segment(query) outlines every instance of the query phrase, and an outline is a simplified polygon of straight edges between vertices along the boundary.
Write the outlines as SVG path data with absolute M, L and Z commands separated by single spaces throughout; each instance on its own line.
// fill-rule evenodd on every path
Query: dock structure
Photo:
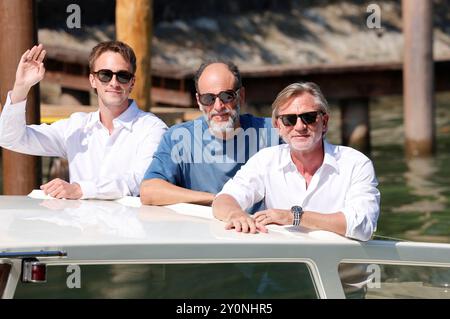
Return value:
M 311 81 L 318 84 L 327 98 L 338 102 L 342 112 L 342 142 L 366 153 L 370 153 L 370 126 L 369 107 L 371 98 L 388 95 L 405 95 L 404 115 L 405 119 L 405 150 L 408 157 L 433 154 L 435 140 L 434 91 L 450 91 L 450 60 L 433 61 L 432 46 L 432 1 L 402 0 L 405 42 L 403 63 L 356 63 L 341 65 L 272 65 L 256 67 L 241 67 L 247 102 L 253 106 L 270 105 L 279 91 L 291 83 L 301 81 Z M 170 124 L 194 118 L 199 115 L 195 99 L 194 70 L 181 67 L 154 65 L 149 72 L 139 75 L 147 78 L 141 86 L 139 98 L 146 102 L 148 95 L 152 96 L 152 111 Z M 7 29 L 0 36 L 2 43 L 0 54 L 3 62 L 0 69 L 0 97 L 3 102 L 7 92 L 12 86 L 16 65 L 22 53 L 36 42 L 35 0 L 13 1 L 0 1 L 0 17 Z M 57 47 L 47 46 L 46 75 L 44 83 L 60 84 L 62 95 L 69 96 L 78 105 L 89 105 L 91 88 L 88 79 L 88 53 Z M 40 179 L 40 168 L 39 159 L 4 151 L 3 156 L 4 194 L 24 194 L 37 186 Z M 29 97 L 27 108 L 27 123 L 38 123 L 40 118 L 39 95 L 38 87 L 34 87 Z M 64 116 L 71 108 L 61 108 L 61 114 L 53 107 L 45 107 L 43 111 L 52 110 L 52 117 L 45 113 L 42 117 L 47 123 Z M 141 5 L 147 6 L 152 0 L 140 0 Z M 150 52 L 150 45 L 145 45 L 141 52 Z M 146 109 L 150 103 L 142 102 Z
M 37 36 L 35 8 L 35 2 L 32 0 L 14 1 L 6 1 L 2 0 L 0 3 L 0 18 L 3 30 L 0 34 L 0 40 L 1 44 L 0 49 L 1 64 L 0 69 L 0 98 L 2 102 L 6 100 L 7 92 L 13 88 L 17 65 L 23 53 L 30 48 L 36 43 Z M 39 187 L 41 180 L 41 161 L 40 157 L 25 155 L 3 149 L 2 152 L 3 176 L 3 194 L 8 195 L 24 195 Z M 39 86 L 34 86 L 30 91 L 27 101 L 26 118 L 28 124 L 34 124 L 39 123 L 40 115 L 40 109 Z
M 402 0 L 402 6 L 405 43 L 404 50 L 404 96 L 405 152 L 408 157 L 425 156 L 433 154 L 435 150 L 435 116 L 434 93 L 433 46 L 433 22 L 432 9 L 433 5 L 431 1 L 411 0 Z
M 136 100 L 138 106 L 143 110 L 148 111 L 150 107 L 151 95 L 150 86 L 151 88 L 151 77 L 149 76 L 151 69 L 151 52 L 152 36 L 153 16 L 152 12 L 153 8 L 152 4 L 153 0 L 135 0 L 131 1 L 125 0 L 116 0 L 116 35 L 117 39 L 130 45 L 133 49 L 136 55 L 137 60 L 136 81 L 132 92 L 131 97 Z
M 370 153 L 370 124 L 369 111 L 370 99 L 383 96 L 403 94 L 403 73 L 404 65 L 400 62 L 395 63 L 378 63 L 368 64 L 356 63 L 341 65 L 313 65 L 309 66 L 287 65 L 275 65 L 256 67 L 241 67 L 243 83 L 246 88 L 246 97 L 247 103 L 257 106 L 267 106 L 272 103 L 278 92 L 291 83 L 301 81 L 313 81 L 319 85 L 327 99 L 335 101 L 340 105 L 342 117 L 342 128 L 341 132 L 343 144 L 352 146 L 366 153 Z M 183 114 L 199 115 L 195 99 L 195 89 L 193 77 L 195 70 L 181 67 L 152 65 L 151 74 L 152 84 L 151 91 L 153 107 L 151 110 L 157 114 L 161 113 L 163 118 L 169 114 L 176 114 L 172 119 L 176 122 L 188 119 Z M 47 73 L 45 81 L 59 84 L 64 88 L 72 89 L 85 96 L 82 100 L 88 101 L 89 97 L 90 86 L 88 80 L 87 58 L 83 57 L 83 53 L 56 47 L 48 48 Z M 434 77 L 434 90 L 439 91 L 450 91 L 450 60 L 437 60 L 433 64 L 435 70 Z M 404 118 L 416 118 L 415 113 L 411 110 Z M 430 113 L 426 120 L 433 119 Z

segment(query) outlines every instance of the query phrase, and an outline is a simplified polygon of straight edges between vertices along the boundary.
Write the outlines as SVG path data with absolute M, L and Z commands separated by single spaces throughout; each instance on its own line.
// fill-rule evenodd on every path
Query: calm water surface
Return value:
M 403 144 L 403 124 L 402 101 L 398 99 L 381 100 L 376 106 L 372 108 L 373 146 L 372 157 L 380 184 L 379 188 L 381 193 L 381 213 L 376 234 L 386 236 L 418 241 L 450 243 L 450 101 L 450 94 L 439 94 L 437 98 L 437 108 L 436 112 L 437 122 L 437 139 L 436 156 L 428 158 L 417 158 L 407 160 L 404 155 Z

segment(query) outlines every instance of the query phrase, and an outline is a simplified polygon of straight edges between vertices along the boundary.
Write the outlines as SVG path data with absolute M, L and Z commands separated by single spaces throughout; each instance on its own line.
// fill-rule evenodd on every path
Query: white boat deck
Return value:
M 269 226 L 269 233 L 246 234 L 224 229 L 224 223 L 213 218 L 210 207 L 187 204 L 182 204 L 160 207 L 140 205 L 139 198 L 126 198 L 119 201 L 82 200 L 77 201 L 33 198 L 23 196 L 0 196 L 0 253 L 11 253 L 49 251 L 61 251 L 67 253 L 66 257 L 43 258 L 49 264 L 179 263 L 262 262 L 305 262 L 310 268 L 320 297 L 344 297 L 337 270 L 340 263 L 371 263 L 450 267 L 450 244 L 380 241 L 359 242 L 325 231 L 311 231 L 291 226 Z M 0 262 L 8 262 L 7 258 L 0 255 Z
M 292 227 L 269 226 L 269 234 L 244 234 L 224 229 L 224 223 L 213 218 L 210 207 L 188 204 L 179 204 L 162 207 L 139 205 L 139 198 L 128 198 L 116 201 L 83 200 L 75 201 L 52 199 L 37 199 L 21 196 L 1 196 L 0 201 L 0 251 L 47 249 L 59 249 L 71 247 L 91 245 L 100 246 L 118 246 L 122 245 L 147 246 L 164 244 L 199 245 L 222 244 L 250 244 L 254 245 L 281 244 L 295 244 L 308 242 L 308 244 L 335 244 L 358 245 L 358 243 L 335 234 L 323 231 L 309 231 Z

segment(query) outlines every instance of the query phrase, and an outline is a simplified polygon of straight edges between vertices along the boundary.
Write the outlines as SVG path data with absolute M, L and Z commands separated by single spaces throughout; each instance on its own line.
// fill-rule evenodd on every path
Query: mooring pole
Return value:
M 144 110 L 149 110 L 151 106 L 151 98 L 150 94 L 151 86 L 151 55 L 153 11 L 152 0 L 116 0 L 116 39 L 122 41 L 133 47 L 137 57 L 137 63 L 136 82 L 131 96 L 135 99 L 139 107 Z
M 12 89 L 14 84 L 16 69 L 21 56 L 29 48 L 36 44 L 37 34 L 35 10 L 35 0 L 0 0 L 0 23 L 3 29 L 0 33 L 0 98 L 3 104 L 5 102 L 8 91 Z M 27 194 L 40 185 L 41 179 L 41 160 L 37 157 L 20 154 L 3 149 L 2 156 L 3 172 L 3 193 L 6 195 L 23 195 Z M 39 123 L 40 119 L 39 87 L 36 84 L 31 90 L 27 98 L 27 107 L 26 116 L 28 124 Z
M 350 98 L 346 99 L 342 99 L 339 103 L 341 111 L 341 135 L 343 144 L 355 148 L 369 156 L 371 151 L 370 130 L 369 102 L 369 98 Z
M 435 148 L 435 116 L 434 93 L 433 47 L 433 34 L 432 1 L 414 0 L 403 0 L 402 4 L 404 43 L 404 61 L 403 72 L 404 106 L 405 148 L 406 157 L 423 156 L 433 155 Z

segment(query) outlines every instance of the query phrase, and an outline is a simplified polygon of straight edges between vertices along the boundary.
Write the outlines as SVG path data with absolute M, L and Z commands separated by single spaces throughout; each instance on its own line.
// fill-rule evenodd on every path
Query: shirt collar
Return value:
M 132 130 L 132 126 L 134 121 L 135 121 L 137 114 L 139 110 L 135 101 L 133 99 L 132 102 L 126 110 L 116 118 L 113 121 L 114 124 L 117 124 L 124 127 L 130 131 Z
M 279 168 L 282 169 L 290 165 L 293 165 L 292 158 L 291 160 L 290 148 L 289 144 L 281 144 L 280 146 L 279 144 L 280 150 L 280 151 L 278 155 L 279 157 Z
M 132 126 L 135 119 L 139 110 L 135 101 L 133 99 L 132 102 L 126 110 L 116 118 L 113 121 L 115 127 L 120 126 L 124 127 L 130 131 L 132 130 Z M 86 126 L 87 128 L 91 128 L 97 125 L 101 125 L 99 110 L 92 112 L 89 120 Z
M 325 139 L 323 140 L 324 146 L 324 159 L 323 164 L 328 165 L 334 168 L 335 169 L 338 174 L 339 172 L 339 166 L 337 162 L 336 155 L 337 157 L 336 150 L 336 146 L 331 144 Z
M 91 113 L 90 114 L 86 128 L 90 129 L 97 125 L 101 125 L 100 119 L 99 110 L 96 111 Z
M 326 165 L 330 166 L 335 169 L 338 174 L 339 172 L 339 167 L 336 158 L 336 146 L 329 143 L 324 139 L 323 141 L 324 149 L 324 159 L 322 165 Z M 296 166 L 293 163 L 290 152 L 290 146 L 287 144 L 280 145 L 281 150 L 279 153 L 279 168 L 282 169 L 290 165 Z

